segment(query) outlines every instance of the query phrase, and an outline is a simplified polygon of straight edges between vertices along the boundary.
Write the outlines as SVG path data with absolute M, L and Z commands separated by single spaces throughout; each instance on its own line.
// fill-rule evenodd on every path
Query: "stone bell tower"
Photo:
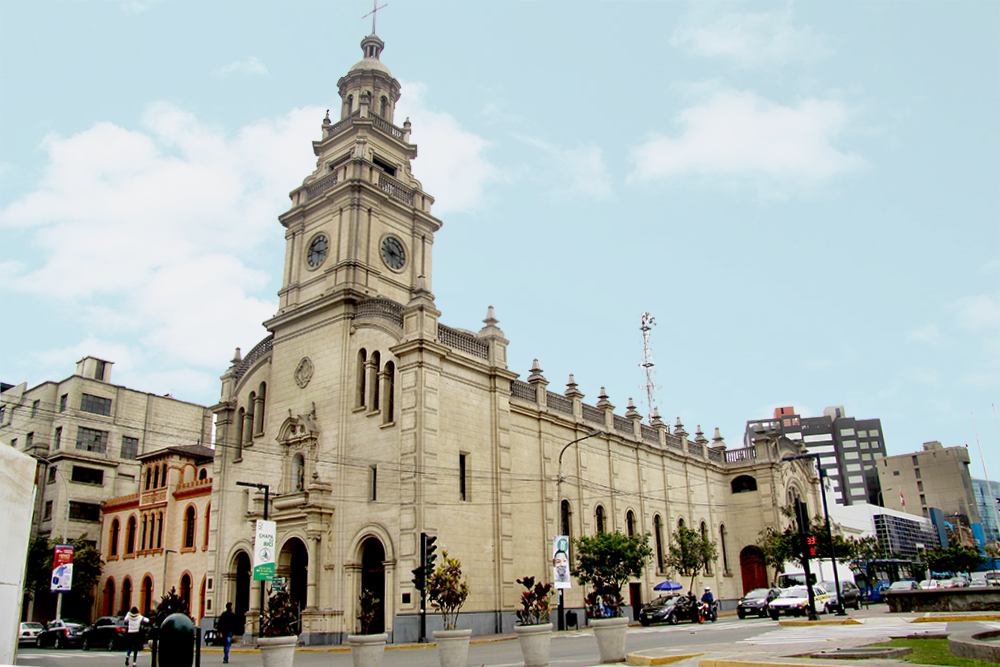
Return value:
M 394 124 L 395 105 L 400 95 L 400 85 L 380 59 L 385 43 L 373 33 L 361 41 L 363 56 L 338 83 L 341 109 L 337 123 L 328 116 L 323 120 L 321 139 L 313 142 L 317 168 L 290 195 L 293 207 L 279 218 L 286 229 L 286 252 L 279 311 L 267 325 L 271 331 L 315 313 L 377 297 L 403 305 L 407 303 L 418 283 L 423 291 L 431 289 L 433 236 L 443 223 L 431 215 L 432 198 L 411 173 L 410 161 L 417 156 L 417 146 L 410 143 L 410 124 L 408 120 L 400 127 Z

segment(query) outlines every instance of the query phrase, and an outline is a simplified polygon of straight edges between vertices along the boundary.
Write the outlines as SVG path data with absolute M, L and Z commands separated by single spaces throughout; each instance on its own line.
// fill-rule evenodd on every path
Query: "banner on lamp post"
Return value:
M 565 535 L 554 536 L 553 547 L 553 555 L 552 557 L 554 570 L 553 585 L 555 589 L 568 589 L 572 587 L 570 576 L 569 557 L 569 537 Z
M 275 557 L 276 525 L 274 521 L 257 520 L 254 547 L 253 572 L 253 581 L 273 581 L 275 573 Z
M 70 545 L 61 544 L 55 546 L 50 590 L 57 593 L 70 592 L 72 585 L 72 573 L 73 565 L 74 547 Z

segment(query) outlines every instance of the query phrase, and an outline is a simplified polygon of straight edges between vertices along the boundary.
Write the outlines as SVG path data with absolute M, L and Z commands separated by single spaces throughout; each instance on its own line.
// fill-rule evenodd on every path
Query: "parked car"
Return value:
M 894 592 L 905 591 L 920 590 L 920 584 L 914 580 L 901 580 L 893 583 L 889 586 L 888 591 Z
M 737 610 L 738 618 L 743 619 L 749 615 L 756 615 L 762 617 L 766 617 L 768 613 L 768 604 L 780 594 L 781 589 L 775 588 L 759 588 L 753 590 L 748 593 L 739 601 Z
M 986 572 L 985 578 L 987 585 L 992 586 L 1000 586 L 1000 571 L 994 570 Z
M 44 630 L 44 626 L 40 623 L 36 622 L 22 622 L 19 624 L 18 639 L 18 645 L 37 646 L 37 635 Z
M 883 600 L 883 594 L 889 587 L 891 583 L 888 579 L 882 579 L 875 583 L 875 585 L 864 590 L 863 594 L 868 601 L 873 602 L 877 602 Z
M 971 580 L 970 585 L 973 587 L 983 587 L 988 586 L 986 578 L 986 573 L 980 572 L 971 573 Z
M 672 597 L 661 597 L 648 604 L 640 610 L 639 621 L 641 625 L 646 626 L 656 623 L 667 623 L 672 625 L 684 620 L 702 622 L 703 618 L 697 608 L 692 609 L 691 604 L 686 596 L 674 596 Z
M 969 580 L 962 576 L 955 576 L 942 582 L 943 587 L 956 588 L 962 588 L 970 586 Z
M 85 624 L 64 620 L 53 620 L 48 623 L 43 631 L 37 635 L 37 646 L 42 647 L 52 647 L 56 649 L 79 647 L 82 642 L 82 632 Z
M 112 616 L 105 616 L 100 618 L 93 624 L 82 631 L 82 638 L 81 642 L 83 650 L 102 648 L 112 651 L 126 647 L 124 635 L 126 631 L 124 619 Z
M 861 594 L 860 590 L 854 582 L 848 581 L 841 581 L 840 584 L 844 602 L 844 608 L 852 608 L 859 611 L 861 607 Z M 836 593 L 836 585 L 834 581 L 823 581 L 819 583 L 830 595 L 830 599 L 827 603 L 826 607 L 826 611 L 836 610 L 838 603 L 838 597 Z
M 783 589 L 780 595 L 769 604 L 769 616 L 776 621 L 782 615 L 791 615 L 800 616 L 808 613 L 808 591 L 805 585 Z M 816 612 L 821 613 L 825 610 L 831 597 L 822 586 L 817 584 L 812 586 Z
M 927 579 L 920 582 L 919 587 L 922 590 L 931 590 L 941 588 L 939 580 L 933 579 Z

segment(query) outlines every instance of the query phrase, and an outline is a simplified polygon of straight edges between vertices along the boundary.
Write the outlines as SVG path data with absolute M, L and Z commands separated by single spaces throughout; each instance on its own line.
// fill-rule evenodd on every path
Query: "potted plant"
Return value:
M 297 627 L 299 622 L 297 605 L 290 597 L 287 591 L 271 589 L 267 607 L 263 614 L 258 645 L 264 667 L 292 667 L 295 650 L 298 639 Z
M 641 577 L 646 563 L 653 553 L 649 545 L 649 534 L 630 536 L 617 533 L 600 533 L 575 539 L 577 561 L 573 573 L 583 585 L 593 584 L 594 589 L 587 597 L 587 612 L 593 626 L 600 654 L 601 663 L 621 662 L 626 659 L 625 644 L 628 619 L 622 615 L 621 589 L 630 579 Z
M 471 635 L 471 629 L 457 630 L 458 615 L 468 596 L 469 592 L 467 581 L 462 574 L 460 561 L 449 557 L 447 551 L 442 551 L 442 561 L 427 579 L 427 594 L 433 607 L 437 608 L 442 617 L 443 630 L 432 633 L 438 650 L 441 667 L 465 667 Z
M 358 599 L 358 611 L 356 616 L 360 626 L 360 634 L 349 635 L 348 639 L 354 667 L 381 667 L 385 647 L 387 640 L 387 633 L 380 633 L 372 634 L 370 630 L 377 616 L 381 601 L 371 590 L 364 589 Z
M 514 628 L 518 638 L 525 667 L 543 667 L 549 664 L 550 648 L 553 626 L 549 621 L 552 584 L 536 583 L 533 577 L 526 577 L 516 581 L 525 587 L 520 600 L 521 608 L 516 611 L 518 625 Z

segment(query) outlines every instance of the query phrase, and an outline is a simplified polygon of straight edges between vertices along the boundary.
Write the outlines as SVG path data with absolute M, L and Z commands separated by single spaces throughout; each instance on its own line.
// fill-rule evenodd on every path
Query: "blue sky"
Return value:
M 392 0 L 377 20 L 384 61 L 403 86 L 396 124 L 409 115 L 420 154 L 412 165 L 445 225 L 436 237 L 433 291 L 445 325 L 478 331 L 491 304 L 509 341 L 510 368 L 525 377 L 535 357 L 554 391 L 562 391 L 571 372 L 592 404 L 603 386 L 622 414 L 630 396 L 646 415 L 640 314 L 652 312 L 657 405 L 665 418 L 682 420 L 688 430 L 720 428 L 731 447 L 739 446 L 745 422 L 790 404 L 807 416 L 841 404 L 852 417 L 881 419 L 890 454 L 910 453 L 929 440 L 970 447 L 973 475 L 982 477 L 973 414 L 992 480 L 1000 479 L 1000 433 L 992 407 L 1000 397 L 1000 8 L 996 2 L 869 2 L 723 3 L 641 2 L 436 2 Z M 0 379 L 14 383 L 64 378 L 88 353 L 115 361 L 114 382 L 212 405 L 235 346 L 247 351 L 266 334 L 260 323 L 275 311 L 284 253 L 283 229 L 275 219 L 315 162 L 311 149 L 326 108 L 339 108 L 336 82 L 361 56 L 359 42 L 371 29 L 368 2 L 6 1 L 0 10 Z

